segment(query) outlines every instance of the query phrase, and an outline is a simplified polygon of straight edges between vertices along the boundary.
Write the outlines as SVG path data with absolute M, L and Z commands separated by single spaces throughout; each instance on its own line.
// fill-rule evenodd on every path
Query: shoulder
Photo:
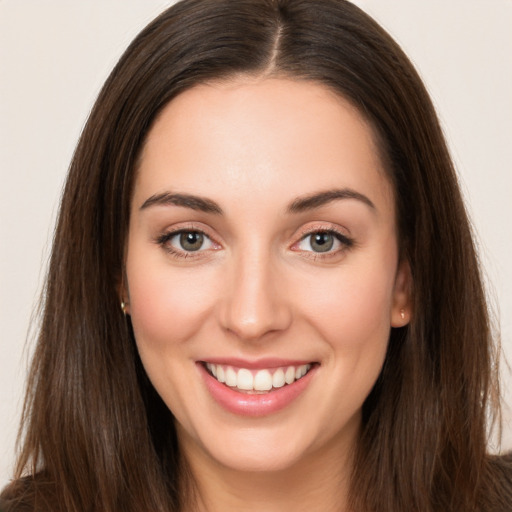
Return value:
M 33 508 L 28 504 L 24 498 L 26 491 L 26 485 L 23 481 L 19 480 L 11 483 L 3 489 L 0 495 L 0 512 L 33 512 Z
M 512 452 L 498 456 L 489 456 L 486 475 L 484 479 L 484 488 L 482 494 L 481 506 L 480 508 L 481 512 L 510 512 L 512 509 Z
M 61 512 L 55 499 L 55 486 L 42 475 L 36 475 L 22 478 L 13 481 L 4 488 L 0 494 L 0 512 Z
M 28 478 L 24 478 L 22 479 L 13 481 L 3 489 L 0 495 L 0 512 L 34 512 L 35 506 L 33 495 L 34 495 L 32 487 Z
M 490 456 L 489 459 L 491 474 L 497 485 L 506 489 L 510 492 L 512 492 L 512 451 L 506 454 L 498 456 Z

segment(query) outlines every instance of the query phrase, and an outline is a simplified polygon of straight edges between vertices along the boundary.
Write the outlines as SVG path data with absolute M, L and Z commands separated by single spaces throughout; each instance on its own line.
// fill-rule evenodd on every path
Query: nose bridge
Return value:
M 251 340 L 259 339 L 269 332 L 274 332 L 286 329 L 291 319 L 291 312 L 286 299 L 286 293 L 280 286 L 285 283 L 280 283 L 279 271 L 270 250 L 253 243 L 251 248 L 242 249 L 235 255 L 229 278 L 228 295 L 224 304 L 223 321 L 224 327 L 242 339 Z

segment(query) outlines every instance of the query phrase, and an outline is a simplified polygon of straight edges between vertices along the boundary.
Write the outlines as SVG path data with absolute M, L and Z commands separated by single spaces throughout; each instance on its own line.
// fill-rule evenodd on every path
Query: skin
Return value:
M 349 103 L 317 83 L 276 78 L 246 78 L 226 82 L 201 85 L 186 91 L 168 104 L 152 127 L 143 150 L 134 191 L 126 257 L 126 288 L 122 293 L 131 317 L 140 357 L 154 386 L 175 416 L 180 445 L 194 477 L 201 507 L 205 510 L 343 510 L 353 451 L 360 426 L 362 405 L 380 373 L 391 328 L 405 325 L 409 319 L 409 272 L 406 264 L 399 264 L 393 192 L 382 165 L 371 128 Z M 268 356 L 317 362 L 315 372 L 304 392 L 282 410 L 263 417 L 250 418 L 228 412 L 211 398 L 196 364 L 213 357 L 236 357 L 252 360 Z M 148 204 L 148 199 L 167 192 L 199 196 L 215 202 L 223 213 L 207 212 L 173 204 Z M 358 198 L 337 198 L 301 212 L 289 212 L 289 205 L 301 198 L 333 189 L 350 190 L 367 198 L 373 206 Z M 184 251 L 177 236 L 161 241 L 166 234 L 177 230 L 202 231 L 209 237 L 198 251 Z M 336 241 L 328 253 L 318 253 L 309 233 L 333 230 L 352 241 L 349 245 Z

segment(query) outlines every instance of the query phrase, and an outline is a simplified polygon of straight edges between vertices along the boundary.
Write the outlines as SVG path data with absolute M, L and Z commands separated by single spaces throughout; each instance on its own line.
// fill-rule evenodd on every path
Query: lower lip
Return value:
M 202 363 L 197 363 L 208 390 L 215 401 L 228 411 L 237 415 L 254 417 L 270 415 L 284 409 L 303 393 L 309 384 L 317 367 L 316 365 L 311 368 L 307 374 L 295 382 L 262 394 L 250 394 L 238 392 L 219 382 L 208 372 Z

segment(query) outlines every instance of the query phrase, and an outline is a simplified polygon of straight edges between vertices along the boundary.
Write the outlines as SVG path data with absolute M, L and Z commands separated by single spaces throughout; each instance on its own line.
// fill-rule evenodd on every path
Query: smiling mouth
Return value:
M 203 364 L 209 374 L 219 382 L 238 392 L 248 394 L 265 394 L 293 383 L 299 380 L 307 374 L 314 365 L 314 363 L 265 369 L 253 370 L 226 365 L 209 363 L 204 362 Z

